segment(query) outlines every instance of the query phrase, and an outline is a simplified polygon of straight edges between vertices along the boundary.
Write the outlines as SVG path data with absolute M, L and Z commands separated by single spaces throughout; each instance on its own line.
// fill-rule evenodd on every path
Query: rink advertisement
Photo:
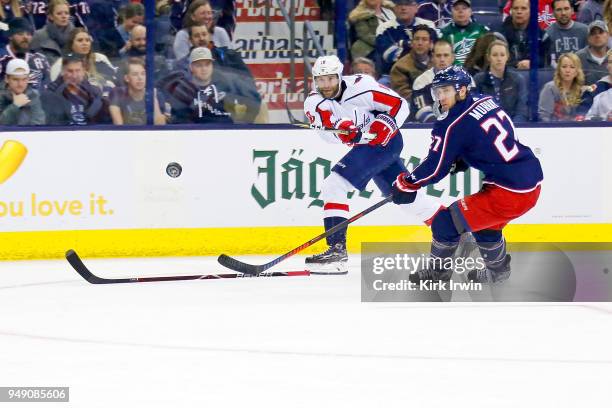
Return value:
M 0 186 L 0 223 L 2 232 L 43 232 L 90 231 L 143 231 L 143 240 L 158 230 L 176 230 L 184 241 L 185 230 L 202 233 L 201 238 L 221 242 L 216 233 L 224 233 L 223 245 L 238 245 L 227 228 L 245 229 L 261 241 L 254 251 L 267 252 L 280 251 L 278 231 L 285 231 L 281 239 L 293 239 L 298 228 L 310 228 L 302 237 L 319 230 L 322 203 L 319 197 L 321 183 L 348 148 L 344 145 L 326 143 L 310 130 L 274 129 L 275 130 L 143 131 L 103 131 L 8 133 L 3 135 L 4 140 L 13 140 L 24 146 L 28 152 L 20 166 Z M 517 220 L 516 224 L 530 227 L 529 233 L 560 224 L 578 224 L 590 228 L 595 224 L 612 224 L 612 167 L 606 153 L 612 146 L 605 128 L 580 129 L 581 137 L 575 135 L 576 129 L 520 129 L 518 133 L 522 141 L 531 147 L 543 164 L 545 177 L 540 200 L 535 209 Z M 397 228 L 415 228 L 422 233 L 428 233 L 420 218 L 391 204 L 358 221 L 360 227 L 381 226 L 359 238 L 367 239 L 373 233 L 384 235 Z M 443 180 L 421 192 L 445 205 L 478 190 L 481 182 L 479 173 L 473 170 Z M 408 168 L 414 168 L 426 156 L 430 142 L 429 130 L 424 129 L 403 130 L 404 147 L 403 158 Z M 372 183 L 363 191 L 349 193 L 350 212 L 355 213 L 381 199 L 380 191 Z M 177 177 L 170 177 L 165 170 L 170 163 L 179 163 L 183 172 Z

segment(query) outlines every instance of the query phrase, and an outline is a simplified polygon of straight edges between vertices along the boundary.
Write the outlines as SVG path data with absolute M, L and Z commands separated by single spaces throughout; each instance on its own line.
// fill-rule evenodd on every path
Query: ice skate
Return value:
M 509 278 L 511 271 L 510 265 L 511 257 L 510 255 L 506 255 L 503 264 L 495 268 L 486 268 L 473 270 L 468 272 L 468 281 L 479 283 L 488 284 L 500 284 L 504 282 Z
M 332 275 L 347 274 L 348 270 L 347 265 L 348 257 L 345 244 L 343 243 L 336 243 L 328 248 L 325 252 L 307 257 L 305 261 L 307 268 L 311 274 L 323 274 Z

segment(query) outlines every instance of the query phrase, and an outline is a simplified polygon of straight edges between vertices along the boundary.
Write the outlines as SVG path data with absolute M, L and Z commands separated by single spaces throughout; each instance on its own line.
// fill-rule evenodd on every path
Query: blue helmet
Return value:
M 432 82 L 432 89 L 438 87 L 450 85 L 453 85 L 457 92 L 462 86 L 466 87 L 469 92 L 473 80 L 471 76 L 463 67 L 452 65 L 436 73 Z

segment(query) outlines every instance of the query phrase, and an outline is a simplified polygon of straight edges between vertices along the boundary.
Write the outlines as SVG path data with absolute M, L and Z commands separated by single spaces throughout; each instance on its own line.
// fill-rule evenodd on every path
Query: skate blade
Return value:
M 343 275 L 348 273 L 348 269 L 345 262 L 337 262 L 329 264 L 307 264 L 306 269 L 313 275 Z

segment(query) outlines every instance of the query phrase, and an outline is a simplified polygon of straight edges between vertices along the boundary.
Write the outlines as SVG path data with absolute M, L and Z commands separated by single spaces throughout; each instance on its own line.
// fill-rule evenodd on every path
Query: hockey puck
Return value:
M 172 162 L 167 165 L 166 170 L 167 175 L 173 178 L 176 178 L 180 176 L 182 172 L 182 168 L 181 165 L 175 162 Z

